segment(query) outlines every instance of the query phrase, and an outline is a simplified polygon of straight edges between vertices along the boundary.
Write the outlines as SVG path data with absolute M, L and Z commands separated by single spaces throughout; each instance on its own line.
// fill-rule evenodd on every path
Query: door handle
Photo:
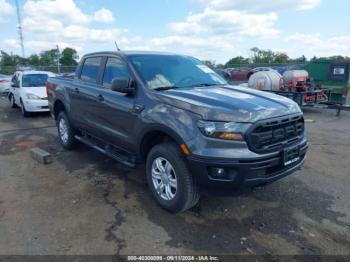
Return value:
M 97 98 L 99 102 L 103 102 L 104 100 L 104 99 L 103 95 L 99 94 L 97 97 Z
M 74 89 L 75 93 L 79 93 L 80 92 L 79 88 L 76 88 Z

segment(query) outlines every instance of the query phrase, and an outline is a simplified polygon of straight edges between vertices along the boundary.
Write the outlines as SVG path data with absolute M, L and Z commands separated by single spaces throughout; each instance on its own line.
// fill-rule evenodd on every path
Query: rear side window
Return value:
M 94 57 L 90 58 L 87 58 L 84 62 L 80 78 L 83 80 L 96 83 L 97 81 L 99 70 L 100 69 L 101 57 Z
M 109 85 L 111 84 L 113 79 L 117 77 L 125 77 L 130 78 L 130 74 L 126 64 L 120 59 L 118 58 L 108 58 L 105 69 L 103 79 L 103 84 L 108 86 Z

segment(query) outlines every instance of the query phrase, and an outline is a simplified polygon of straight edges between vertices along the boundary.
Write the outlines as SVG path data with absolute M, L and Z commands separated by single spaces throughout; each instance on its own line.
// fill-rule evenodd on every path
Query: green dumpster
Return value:
M 344 61 L 344 62 L 325 60 L 320 60 L 306 64 L 304 68 L 309 74 L 309 76 L 312 82 L 314 82 L 316 86 L 325 89 L 325 92 L 328 96 L 328 101 L 331 103 L 341 104 L 345 104 L 346 100 L 350 87 L 349 75 L 350 63 Z

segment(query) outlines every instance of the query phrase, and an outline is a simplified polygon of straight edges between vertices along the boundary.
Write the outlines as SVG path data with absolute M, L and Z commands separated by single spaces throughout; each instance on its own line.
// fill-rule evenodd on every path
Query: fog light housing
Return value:
M 227 177 L 227 173 L 225 169 L 225 168 L 212 167 L 210 170 L 210 175 L 214 178 L 225 178 Z
M 208 173 L 210 178 L 214 180 L 219 180 L 232 181 L 236 180 L 238 173 L 238 172 L 237 168 L 233 167 L 226 168 L 218 167 L 208 167 Z

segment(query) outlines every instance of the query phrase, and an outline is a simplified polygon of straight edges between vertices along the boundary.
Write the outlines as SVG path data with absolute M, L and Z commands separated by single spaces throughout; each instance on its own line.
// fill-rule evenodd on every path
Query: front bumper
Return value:
M 305 161 L 308 143 L 305 141 L 298 145 L 299 151 L 299 160 L 286 166 L 284 165 L 283 152 L 277 152 L 275 155 L 248 159 L 232 159 L 215 157 L 203 157 L 191 155 L 188 159 L 190 169 L 202 191 L 210 193 L 234 194 L 241 189 L 252 188 L 252 187 L 272 182 L 288 175 L 292 173 L 301 167 Z M 222 178 L 213 177 L 211 172 L 213 168 L 224 168 L 226 176 Z
M 25 100 L 24 103 L 26 111 L 31 112 L 46 112 L 50 111 L 48 104 L 48 100 L 43 99 L 41 100 Z

